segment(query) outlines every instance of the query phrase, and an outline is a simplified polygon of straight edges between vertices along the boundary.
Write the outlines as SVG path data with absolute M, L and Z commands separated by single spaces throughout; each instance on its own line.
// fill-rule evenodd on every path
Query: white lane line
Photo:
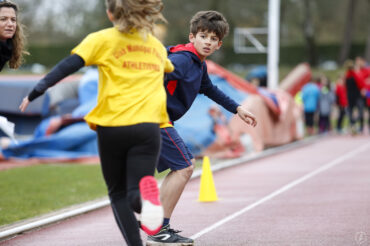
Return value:
M 192 239 L 196 239 L 209 232 L 217 228 L 233 219 L 266 202 L 285 192 L 311 178 L 351 158 L 364 151 L 370 147 L 370 142 L 356 150 L 350 152 L 337 158 L 332 161 L 321 167 L 286 185 L 250 205 L 219 221 L 191 236 Z
M 88 202 L 88 205 L 84 205 L 78 208 L 70 208 L 67 212 L 63 211 L 57 211 L 57 215 L 52 215 L 45 218 L 40 218 L 34 221 L 8 228 L 0 229 L 0 241 L 4 238 L 12 236 L 33 229 L 40 227 L 66 219 L 80 214 L 89 212 L 110 205 L 109 199 L 104 197 L 104 200 L 92 203 Z M 256 160 L 286 151 L 308 144 L 314 141 L 320 137 L 319 135 L 307 138 L 291 143 L 276 147 L 256 153 L 257 154 L 248 155 L 235 159 L 219 163 L 212 165 L 212 171 L 214 172 L 229 167 L 234 166 L 248 162 Z M 191 178 L 192 179 L 196 178 L 201 176 L 201 170 L 195 170 Z M 162 180 L 160 180 L 158 185 L 161 185 Z
M 40 218 L 34 221 L 8 228 L 0 229 L 0 241 L 4 238 L 12 236 L 30 230 L 60 221 L 68 218 L 95 210 L 110 205 L 109 199 L 104 197 L 104 200 L 92 203 L 88 202 L 86 206 L 85 204 L 77 209 L 76 208 L 68 209 L 68 212 L 62 211 L 57 211 L 57 215 L 52 215 L 45 218 Z M 212 165 L 212 171 L 214 172 L 229 167 L 260 159 L 266 157 L 296 148 L 312 142 L 322 136 L 317 135 L 312 137 L 307 138 L 291 143 L 269 149 L 254 154 L 248 155 L 235 159 L 219 163 Z M 191 178 L 192 179 L 196 178 L 201 176 L 201 170 L 195 170 Z M 162 180 L 160 180 L 158 185 L 161 185 Z

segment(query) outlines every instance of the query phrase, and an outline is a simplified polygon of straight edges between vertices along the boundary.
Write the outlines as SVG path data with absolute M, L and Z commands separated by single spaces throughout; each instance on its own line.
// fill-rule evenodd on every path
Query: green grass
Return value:
M 76 165 L 39 165 L 22 168 L 16 168 L 0 172 L 0 226 L 54 211 L 69 206 L 102 197 L 106 194 L 106 190 L 99 165 L 90 165 L 86 166 Z
M 58 210 L 73 205 L 101 198 L 107 195 L 106 187 L 101 172 L 100 165 L 53 164 L 45 164 L 32 166 L 16 168 L 3 171 L 0 171 L 0 226 L 2 226 Z M 155 175 L 157 179 L 161 179 L 169 172 L 168 170 Z M 197 160 L 196 168 L 201 168 L 201 161 Z

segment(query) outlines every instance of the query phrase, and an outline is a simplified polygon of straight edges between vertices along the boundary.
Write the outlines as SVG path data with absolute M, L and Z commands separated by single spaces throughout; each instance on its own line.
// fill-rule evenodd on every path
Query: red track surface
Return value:
M 209 246 L 274 245 L 305 245 L 309 246 L 334 245 L 370 245 L 370 136 L 362 137 L 337 136 L 320 139 L 309 145 L 213 173 L 219 201 L 210 203 L 201 203 L 197 201 L 199 188 L 199 178 L 190 181 L 171 221 L 174 228 L 183 230 L 183 235 L 195 238 L 195 245 Z M 87 214 L 81 215 L 36 231 L 29 232 L 6 241 L 0 242 L 2 246 L 19 245 L 25 246 L 62 245 L 103 245 L 107 246 L 125 245 L 113 218 L 110 208 L 105 208 Z

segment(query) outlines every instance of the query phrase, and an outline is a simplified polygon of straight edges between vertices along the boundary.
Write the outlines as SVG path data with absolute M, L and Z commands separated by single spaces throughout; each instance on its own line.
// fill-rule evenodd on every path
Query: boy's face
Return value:
M 189 39 L 192 44 L 193 44 L 200 57 L 202 61 L 207 57 L 214 53 L 217 50 L 221 47 L 222 43 L 219 39 L 214 32 L 200 31 L 194 36 L 195 35 L 191 33 L 189 35 Z

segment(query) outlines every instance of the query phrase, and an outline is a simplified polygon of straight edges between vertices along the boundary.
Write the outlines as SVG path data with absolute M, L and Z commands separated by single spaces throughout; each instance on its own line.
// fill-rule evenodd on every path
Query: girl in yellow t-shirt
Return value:
M 85 118 L 90 127 L 97 131 L 99 150 L 103 175 L 107 186 L 112 208 L 118 225 L 125 239 L 129 245 L 142 245 L 138 224 L 133 212 L 141 213 L 141 227 L 150 235 L 157 233 L 163 222 L 163 211 L 159 199 L 159 192 L 156 181 L 153 176 L 157 161 L 160 148 L 160 132 L 159 125 L 169 121 L 166 109 L 166 94 L 163 84 L 164 72 L 170 72 L 174 69 L 172 64 L 167 58 L 167 53 L 160 41 L 151 34 L 156 20 L 160 19 L 165 20 L 161 13 L 162 7 L 161 0 L 142 1 L 132 0 L 106 0 L 107 14 L 114 26 L 88 35 L 79 45 L 72 50 L 72 54 L 57 64 L 35 87 L 20 105 L 20 111 L 25 111 L 30 102 L 42 94 L 49 88 L 65 77 L 84 66 L 97 65 L 99 72 L 99 83 L 97 105 Z

